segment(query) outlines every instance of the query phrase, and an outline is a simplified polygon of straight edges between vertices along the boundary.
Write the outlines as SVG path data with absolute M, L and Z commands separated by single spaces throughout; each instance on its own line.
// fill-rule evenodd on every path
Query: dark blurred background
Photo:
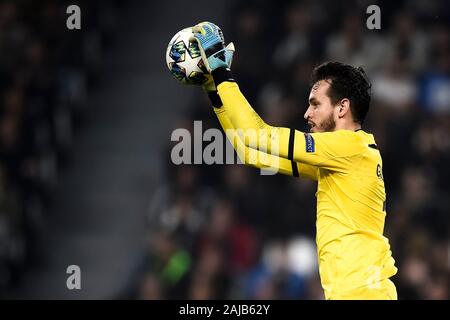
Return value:
M 374 134 L 383 157 L 387 199 L 386 233 L 400 272 L 394 278 L 400 299 L 449 299 L 450 277 L 450 138 L 450 8 L 445 1 L 228 1 L 224 3 L 201 0 L 191 4 L 185 1 L 155 2 L 111 0 L 66 2 L 53 0 L 39 1 L 0 1 L 0 298 L 12 299 L 323 299 L 316 260 L 315 233 L 315 183 L 286 176 L 262 176 L 258 170 L 240 165 L 173 165 L 170 159 L 171 133 L 176 128 L 192 129 L 194 120 L 202 120 L 203 130 L 220 127 L 201 88 L 181 86 L 168 72 L 164 55 L 169 39 L 180 29 L 209 19 L 221 26 L 227 42 L 232 40 L 237 48 L 232 70 L 248 100 L 269 124 L 308 130 L 302 116 L 307 107 L 309 74 L 314 66 L 329 59 L 364 67 L 373 84 L 373 100 L 364 129 Z M 66 7 L 72 3 L 81 7 L 81 30 L 66 29 Z M 366 8 L 373 3 L 381 7 L 381 30 L 366 29 Z M 81 290 L 67 290 L 67 266 L 78 265 L 81 269 Z

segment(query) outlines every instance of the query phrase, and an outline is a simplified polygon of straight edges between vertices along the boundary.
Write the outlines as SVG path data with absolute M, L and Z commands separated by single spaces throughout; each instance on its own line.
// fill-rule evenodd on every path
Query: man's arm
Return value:
M 236 130 L 239 138 L 245 146 L 255 149 L 296 162 L 299 162 L 334 171 L 346 172 L 353 164 L 351 160 L 353 156 L 361 153 L 362 149 L 355 136 L 348 131 L 344 130 L 333 132 L 307 134 L 293 129 L 270 126 L 264 122 L 246 100 L 232 76 L 230 69 L 234 51 L 234 45 L 231 51 L 225 45 L 223 34 L 219 27 L 210 22 L 203 22 L 193 27 L 193 40 L 197 41 L 203 60 L 208 71 L 212 74 L 215 86 L 232 125 Z
M 227 115 L 225 108 L 223 108 L 220 98 L 216 92 L 209 92 L 209 95 L 213 104 L 213 108 L 223 129 L 226 134 L 228 139 L 236 151 L 237 154 L 242 163 L 261 169 L 271 169 L 286 175 L 317 180 L 318 169 L 315 167 L 310 165 L 299 163 L 274 155 L 268 154 L 258 150 L 247 147 L 241 140 Z
M 305 133 L 294 129 L 288 128 L 271 126 L 264 122 L 248 102 L 239 89 L 229 70 L 221 68 L 214 71 L 213 75 L 217 90 L 232 126 L 237 129 L 238 135 L 241 140 L 246 146 L 296 162 L 302 163 L 335 171 L 346 171 L 350 165 L 350 158 L 362 152 L 357 143 L 353 143 L 355 138 L 350 131 L 342 130 L 334 132 L 314 133 Z

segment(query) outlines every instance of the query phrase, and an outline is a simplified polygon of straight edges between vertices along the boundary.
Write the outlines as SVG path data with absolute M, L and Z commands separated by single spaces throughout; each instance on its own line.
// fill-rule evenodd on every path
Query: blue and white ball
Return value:
M 184 84 L 191 85 L 202 85 L 209 80 L 211 76 L 209 75 L 202 59 L 200 51 L 197 42 L 189 39 L 193 36 L 192 28 L 185 28 L 174 35 L 170 41 L 166 53 L 166 63 L 172 75 L 179 81 Z

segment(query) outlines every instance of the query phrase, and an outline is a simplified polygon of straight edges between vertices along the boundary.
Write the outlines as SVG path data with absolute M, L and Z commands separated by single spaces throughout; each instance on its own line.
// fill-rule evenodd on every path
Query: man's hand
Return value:
M 206 91 L 207 92 L 216 91 L 217 89 L 213 80 L 212 75 L 209 80 L 202 86 L 205 92 Z M 231 41 L 225 48 L 226 52 L 232 57 L 235 50 L 234 44 Z M 231 66 L 232 60 L 231 58 L 228 62 L 227 68 L 230 68 Z
M 222 68 L 230 68 L 232 62 L 234 51 L 234 46 L 231 42 L 226 48 L 223 35 L 221 29 L 211 22 L 203 22 L 193 27 L 194 34 L 193 39 L 197 41 L 202 57 L 202 58 L 209 73 L 212 73 L 215 69 Z

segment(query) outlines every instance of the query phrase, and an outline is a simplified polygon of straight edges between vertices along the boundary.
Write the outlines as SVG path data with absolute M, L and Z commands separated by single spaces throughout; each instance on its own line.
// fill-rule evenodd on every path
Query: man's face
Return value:
M 327 93 L 330 86 L 329 80 L 320 80 L 314 84 L 311 90 L 309 97 L 309 106 L 304 116 L 311 128 L 310 129 L 311 132 L 323 132 L 334 131 L 336 126 L 334 113 L 336 108 L 332 103 Z

